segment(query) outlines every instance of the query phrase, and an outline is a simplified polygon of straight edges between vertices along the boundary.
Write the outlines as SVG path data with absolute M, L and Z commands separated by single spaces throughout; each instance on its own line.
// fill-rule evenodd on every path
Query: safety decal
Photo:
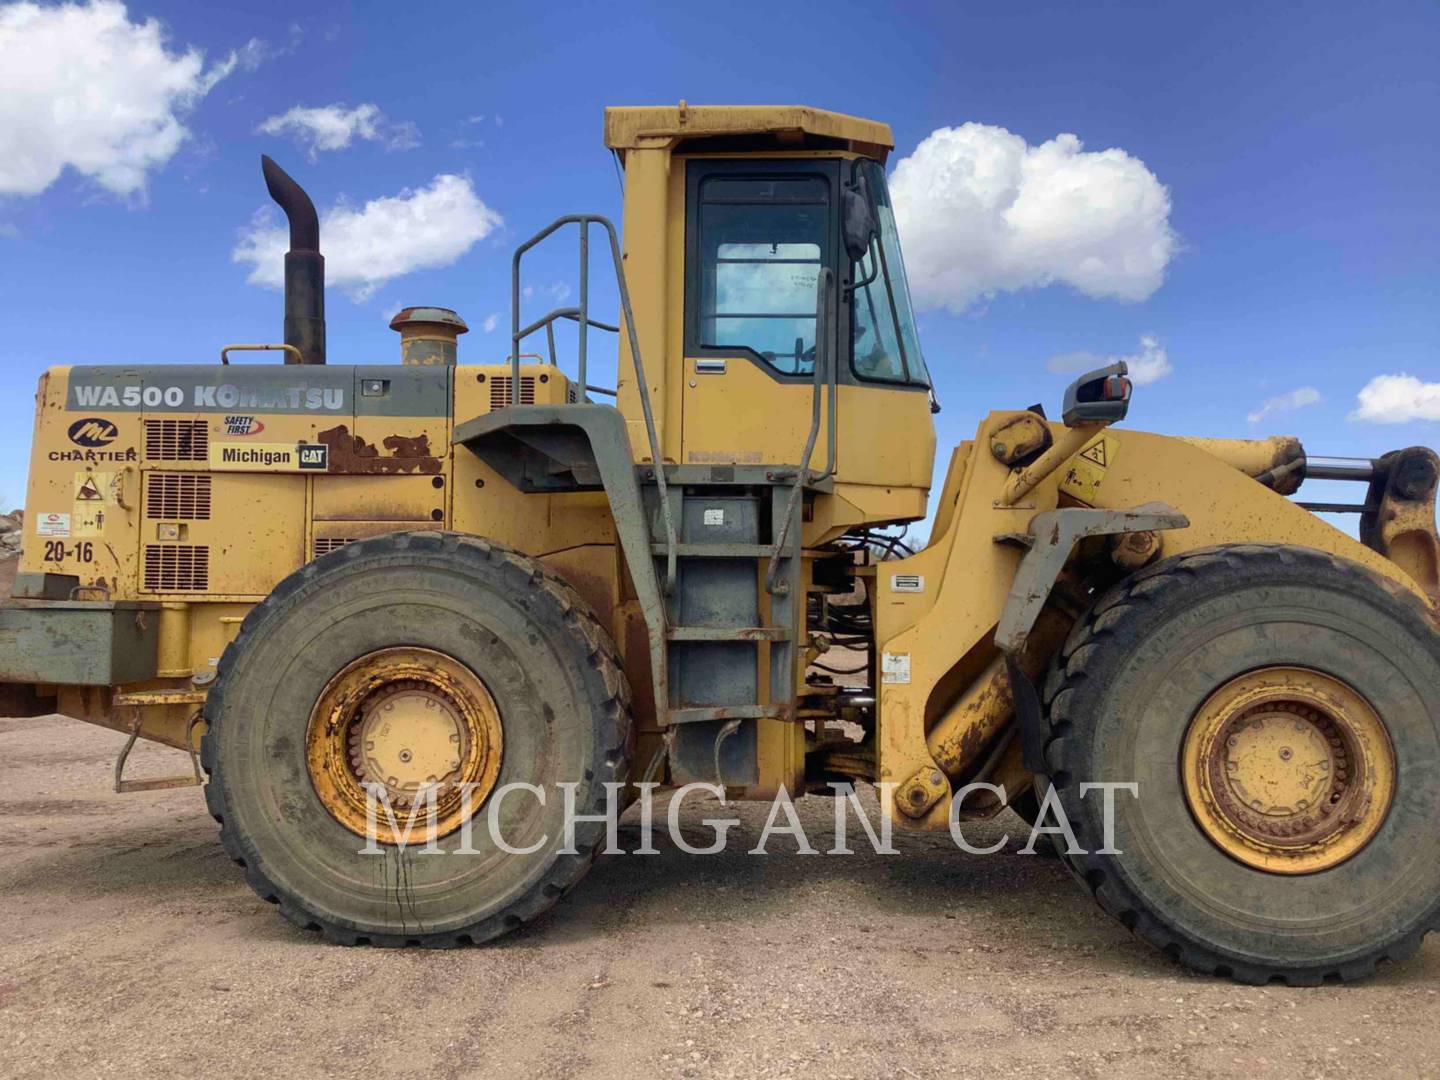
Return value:
M 1119 440 L 1102 434 L 1083 447 L 1080 452 L 1067 463 L 1059 490 L 1083 503 L 1093 504 L 1099 488 L 1105 477 L 1108 468 L 1112 466 L 1119 448 Z
M 882 658 L 882 682 L 889 684 L 908 684 L 911 680 L 911 659 L 910 654 L 897 654 L 883 653 Z

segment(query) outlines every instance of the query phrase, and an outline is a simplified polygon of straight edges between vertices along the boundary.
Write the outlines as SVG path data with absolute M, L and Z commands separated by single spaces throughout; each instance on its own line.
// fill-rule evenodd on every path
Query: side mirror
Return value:
M 857 185 L 845 185 L 842 197 L 842 235 L 847 254 L 852 264 L 863 260 L 878 232 L 878 226 L 863 188 Z
M 1122 361 L 1113 365 L 1093 371 L 1079 377 L 1067 388 L 1064 398 L 1062 421 L 1068 427 L 1119 422 L 1126 417 L 1132 392 L 1132 384 L 1126 376 L 1128 369 L 1126 364 Z

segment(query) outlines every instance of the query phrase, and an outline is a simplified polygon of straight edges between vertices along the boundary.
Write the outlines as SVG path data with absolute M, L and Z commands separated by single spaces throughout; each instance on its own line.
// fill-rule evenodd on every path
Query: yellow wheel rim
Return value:
M 1368 702 L 1345 683 L 1307 668 L 1271 667 L 1244 674 L 1224 684 L 1201 706 L 1189 725 L 1182 753 L 1182 782 L 1192 815 L 1210 840 L 1228 855 L 1247 865 L 1278 874 L 1307 874 L 1329 869 L 1354 856 L 1373 838 L 1383 823 L 1395 793 L 1396 769 L 1393 748 L 1383 723 Z
M 314 789 L 331 816 L 358 835 L 395 845 L 410 828 L 407 844 L 420 844 L 452 833 L 480 807 L 493 788 L 500 769 L 502 732 L 498 709 L 486 686 L 469 668 L 450 657 L 431 650 L 409 647 L 380 650 L 354 661 L 328 682 L 311 712 L 306 739 L 307 766 Z M 392 808 L 398 833 L 378 800 L 372 801 L 366 785 L 381 786 Z M 434 811 L 430 810 L 430 790 L 434 791 Z

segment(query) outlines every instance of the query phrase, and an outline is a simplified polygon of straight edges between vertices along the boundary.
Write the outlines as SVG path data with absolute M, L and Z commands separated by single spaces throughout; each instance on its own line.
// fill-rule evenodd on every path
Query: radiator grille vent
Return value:
M 211 515 L 211 476 L 202 474 L 165 473 L 148 475 L 147 482 L 146 516 L 151 519 L 178 520 L 209 520 Z
M 511 376 L 498 376 L 490 380 L 490 406 L 492 410 L 512 404 L 511 383 Z M 521 376 L 520 404 L 535 404 L 535 378 L 531 376 Z
M 204 545 L 146 545 L 144 557 L 144 588 L 148 591 L 176 591 L 181 592 L 204 591 L 209 587 L 208 571 L 210 550 Z
M 340 548 L 350 543 L 354 542 L 355 538 L 347 537 L 316 537 L 313 542 L 313 557 L 317 558 Z
M 144 421 L 145 433 L 145 457 L 150 460 L 173 461 L 208 461 L 208 427 L 205 420 L 152 419 Z

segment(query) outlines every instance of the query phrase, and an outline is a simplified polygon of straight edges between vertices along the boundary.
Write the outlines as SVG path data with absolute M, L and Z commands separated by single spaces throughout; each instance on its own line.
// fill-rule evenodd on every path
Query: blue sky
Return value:
M 278 338 L 280 294 L 246 281 L 252 268 L 231 258 L 257 211 L 267 206 L 257 155 L 270 152 L 308 188 L 324 212 L 430 189 L 442 175 L 468 180 L 463 211 L 476 238 L 448 263 L 330 292 L 328 314 L 332 362 L 392 362 L 398 349 L 385 317 L 408 303 L 453 306 L 472 324 L 461 357 L 473 361 L 504 356 L 503 329 L 481 330 L 486 315 L 508 311 L 509 249 L 557 214 L 584 209 L 619 215 L 616 171 L 600 140 L 604 104 L 799 102 L 889 121 L 901 160 L 934 131 L 974 122 L 1010 132 L 1032 148 L 1072 132 L 1090 153 L 1116 147 L 1169 191 L 1168 227 L 1179 243 L 1144 300 L 1088 295 L 1067 284 L 998 287 L 957 312 L 936 307 L 921 314 L 921 339 L 945 409 L 938 419 L 942 448 L 969 436 L 987 408 L 1058 403 L 1067 378 L 1048 363 L 1063 355 L 1134 356 L 1149 337 L 1168 359 L 1169 374 L 1138 389 L 1129 424 L 1145 429 L 1211 435 L 1299 434 L 1312 452 L 1363 456 L 1435 440 L 1440 421 L 1440 168 L 1440 8 L 1430 3 L 1259 5 L 778 3 L 574 5 L 554 4 L 182 4 L 140 1 L 127 6 L 125 28 L 158 19 L 168 57 L 204 50 L 186 97 L 174 98 L 170 152 L 151 152 L 136 178 L 72 153 L 53 180 L 4 172 L 33 148 L 82 146 L 86 111 L 46 110 L 47 75 L 29 78 L 25 107 L 0 108 L 0 307 L 6 329 L 0 373 L 0 500 L 21 502 L 35 378 L 49 363 L 207 363 L 224 343 Z M 257 130 L 294 107 L 374 105 L 373 135 L 311 154 L 295 136 Z M 43 65 L 0 2 L 0 70 Z M 1419 382 L 1392 386 L 1370 412 L 1399 422 L 1352 419 L 1360 390 L 1378 376 L 1403 374 Z M 536 263 L 534 310 L 573 273 L 566 256 Z M 1268 401 L 1300 390 L 1319 401 L 1249 420 Z

